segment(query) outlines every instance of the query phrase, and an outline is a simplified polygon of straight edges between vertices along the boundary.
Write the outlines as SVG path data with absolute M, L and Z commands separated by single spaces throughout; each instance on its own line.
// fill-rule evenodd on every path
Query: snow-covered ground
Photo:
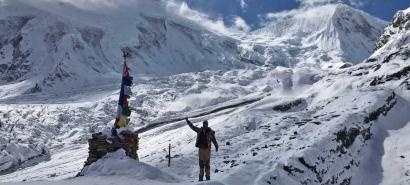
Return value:
M 182 185 L 193 184 L 168 174 L 160 170 L 142 162 L 139 162 L 127 157 L 122 149 L 118 151 L 109 154 L 104 158 L 91 165 L 82 171 L 84 176 L 75 179 L 63 180 L 58 182 L 52 181 L 47 182 L 41 181 L 36 181 L 25 183 L 24 184 L 36 185 L 39 184 L 62 184 L 66 185 L 77 184 L 116 184 L 129 184 L 150 185 L 155 184 L 159 185 L 172 184 L 178 184 Z M 205 183 L 200 184 L 217 185 L 223 184 L 216 181 Z M 9 183 L 12 184 L 22 184 L 20 183 Z
M 297 73 L 291 69 L 273 69 L 265 68 L 256 74 L 279 74 L 275 75 L 260 75 L 272 80 L 267 83 L 275 87 L 269 90 L 265 88 L 248 90 L 249 95 L 264 98 L 253 103 L 227 109 L 205 116 L 192 119 L 196 123 L 209 118 L 210 125 L 216 132 L 221 146 L 219 152 L 213 152 L 212 165 L 214 174 L 213 178 L 224 184 L 254 184 L 277 183 L 298 184 L 302 182 L 318 184 L 332 181 L 341 182 L 352 181 L 352 184 L 363 184 L 374 178 L 374 183 L 380 183 L 384 174 L 381 169 L 390 163 L 392 158 L 384 159 L 391 150 L 386 148 L 386 156 L 382 152 L 385 144 L 391 140 L 382 133 L 389 129 L 394 132 L 410 120 L 404 113 L 410 109 L 409 99 L 401 96 L 400 90 L 393 96 L 393 91 L 376 88 L 366 87 L 372 77 L 365 78 L 348 74 L 352 69 L 341 71 L 337 74 L 319 75 L 318 79 L 310 81 L 296 79 L 316 79 L 307 77 L 318 73 Z M 86 157 L 85 140 L 93 124 L 95 130 L 100 130 L 113 121 L 107 115 L 106 122 L 94 115 L 102 111 L 95 107 L 108 107 L 108 99 L 87 108 L 92 111 L 81 110 L 85 103 L 73 104 L 70 111 L 65 111 L 69 118 L 65 121 L 61 133 L 67 132 L 67 135 L 57 135 L 55 139 L 50 139 L 49 146 L 52 154 L 51 160 L 0 177 L 1 181 L 39 180 L 62 179 L 79 172 Z M 198 172 L 196 150 L 193 143 L 196 135 L 181 121 L 177 121 L 145 131 L 140 135 L 141 143 L 139 154 L 142 161 L 186 181 L 195 181 Z M 176 98 L 162 99 L 163 103 L 158 105 L 161 111 L 151 108 L 152 114 L 165 120 L 171 115 L 181 115 L 181 117 L 225 105 L 230 102 L 214 103 L 206 99 L 202 101 L 197 100 L 192 112 L 186 108 L 178 109 L 179 105 L 192 104 L 191 96 L 202 96 L 200 92 L 214 93 L 221 97 L 229 97 L 227 93 L 213 85 L 200 91 L 184 91 L 174 88 Z M 383 107 L 393 105 L 383 118 L 373 123 L 372 113 Z M 173 156 L 171 168 L 166 167 L 167 163 L 165 150 L 170 142 L 172 146 Z M 92 123 L 80 122 L 70 117 L 70 113 L 82 118 L 88 115 L 94 119 Z M 78 179 L 60 182 L 62 183 L 87 182 L 88 177 Z M 394 120 L 397 127 L 378 127 L 378 123 L 387 125 Z M 245 93 L 233 99 L 240 102 L 247 100 Z M 288 73 L 292 85 L 280 78 Z M 134 128 L 140 128 L 149 124 L 134 122 Z M 294 101 L 295 106 L 286 111 L 284 106 Z M 251 78 L 250 71 L 242 71 L 241 76 Z M 117 176 L 113 176 L 103 182 L 114 183 Z M 260 85 L 263 80 L 254 77 L 251 81 Z M 235 84 L 227 81 L 223 89 L 227 89 L 228 84 Z M 249 87 L 238 84 L 236 89 Z M 69 102 L 59 106 L 69 107 Z M 163 84 L 171 84 L 163 80 Z M 71 132 L 64 130 L 70 128 Z M 400 119 L 395 118 L 400 115 Z
M 143 42 L 138 44 L 126 42 L 127 46 L 142 46 L 143 53 L 134 52 L 133 60 L 146 59 L 162 61 L 151 69 L 148 64 L 141 69 L 145 75 L 137 75 L 133 89 L 134 94 L 130 101 L 130 106 L 136 109 L 132 114 L 130 128 L 141 130 L 140 139 L 140 163 L 127 158 L 121 150 L 103 158 L 86 169 L 83 177 L 71 178 L 79 173 L 87 156 L 87 141 L 91 133 L 108 129 L 112 126 L 118 95 L 118 74 L 108 58 L 104 71 L 88 73 L 90 65 L 80 62 L 77 66 L 65 68 L 64 64 L 55 66 L 62 80 L 55 79 L 50 86 L 41 84 L 42 92 L 26 93 L 35 83 L 31 77 L 42 78 L 44 74 L 24 71 L 15 80 L 2 82 L 0 92 L 0 181 L 9 184 L 147 184 L 196 184 L 198 171 L 197 150 L 194 146 L 195 134 L 182 120 L 188 116 L 197 125 L 207 118 L 220 144 L 220 151 L 212 153 L 211 165 L 213 181 L 202 183 L 211 185 L 232 184 L 408 184 L 410 169 L 408 161 L 410 150 L 406 140 L 410 122 L 409 36 L 409 9 L 397 15 L 393 23 L 388 26 L 377 46 L 378 50 L 363 63 L 341 69 L 335 67 L 323 69 L 321 58 L 316 58 L 320 65 L 301 65 L 291 68 L 258 64 L 248 58 L 241 59 L 243 53 L 231 47 L 241 46 L 237 36 L 228 37 L 207 30 L 191 21 L 176 17 L 169 20 L 150 15 L 137 17 L 142 26 L 138 32 L 144 32 L 143 28 L 149 27 L 154 30 L 152 34 L 141 34 Z M 80 38 L 87 42 L 76 22 L 69 22 L 68 29 L 74 38 Z M 168 169 L 165 149 L 172 145 L 172 166 Z M 64 23 L 71 13 L 84 14 L 82 9 L 77 12 L 60 12 Z M 192 60 L 198 62 L 187 67 L 184 62 L 191 61 L 186 53 L 198 57 Z M 207 62 L 200 57 L 211 58 L 209 66 L 195 68 Z M 99 47 L 89 47 L 100 60 Z M 211 46 L 216 45 L 215 49 L 204 55 L 199 54 Z M 139 72 L 138 64 L 134 63 L 133 75 Z M 162 30 L 165 23 L 167 30 L 180 29 L 172 33 Z M 65 77 L 63 71 L 72 69 L 72 74 Z M 179 53 L 181 48 L 191 48 L 184 54 Z M 176 39 L 193 39 L 180 44 Z M 341 9 L 353 10 L 340 5 L 332 8 Z M 85 84 L 77 86 L 76 81 L 89 81 Z M 13 42 L 5 42 L 7 46 L 3 50 L 13 46 Z M 99 79 L 99 83 L 88 83 L 95 78 Z M 63 43 L 57 50 L 66 51 Z M 72 52 L 76 56 L 81 56 L 83 52 Z M 54 91 L 68 84 L 67 89 Z M 18 5 L 33 11 L 33 7 L 22 6 Z M 17 59 L 24 66 L 25 60 Z M 61 8 L 69 4 L 57 4 Z M 45 21 L 42 16 L 36 21 Z M 166 60 L 176 56 L 172 62 Z M 35 26 L 30 29 L 43 29 Z M 64 56 L 57 53 L 53 56 Z M 96 18 L 87 14 L 88 18 Z M 63 62 L 69 64 L 70 59 Z M 262 52 L 256 51 L 255 56 Z
M 410 122 L 409 122 L 402 128 L 389 131 L 387 137 L 384 142 L 384 150 L 385 156 L 384 154 L 382 159 L 383 173 L 383 180 L 381 184 L 410 184 L 410 164 L 408 159 L 410 155 L 410 145 L 407 141 L 409 140 Z

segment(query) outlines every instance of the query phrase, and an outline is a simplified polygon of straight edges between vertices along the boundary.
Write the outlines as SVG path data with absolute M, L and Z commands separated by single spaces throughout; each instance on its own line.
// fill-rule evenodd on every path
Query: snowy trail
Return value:
M 230 109 L 232 109 L 248 105 L 259 101 L 263 99 L 263 97 L 259 98 L 252 99 L 246 100 L 235 100 L 240 102 L 238 103 L 231 104 L 227 103 L 224 105 L 217 106 L 217 108 L 212 109 L 208 110 L 204 110 L 198 111 L 200 113 L 193 113 L 192 115 L 188 115 L 185 117 L 193 118 L 195 119 L 216 114 L 218 114 L 213 116 L 216 116 L 221 115 L 216 113 L 218 113 L 223 111 L 226 112 L 226 111 L 230 112 L 229 108 Z M 160 122 L 150 123 L 149 126 L 138 129 L 138 133 L 142 133 L 161 126 L 175 122 L 182 121 L 186 118 L 184 117 L 177 117 L 179 118 L 174 118 L 170 120 L 162 121 Z

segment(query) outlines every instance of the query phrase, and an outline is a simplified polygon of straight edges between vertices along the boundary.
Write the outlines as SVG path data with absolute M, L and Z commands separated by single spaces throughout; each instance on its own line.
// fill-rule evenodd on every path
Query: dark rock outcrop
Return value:
M 122 148 L 126 151 L 126 155 L 134 159 L 138 160 L 137 149 L 138 151 L 138 133 L 129 131 L 123 131 L 120 133 L 121 137 L 108 137 L 100 133 L 96 133 L 92 134 L 92 138 L 88 140 L 89 144 L 89 155 L 86 161 L 84 166 L 88 166 L 99 159 L 103 157 L 108 153 L 113 152 L 117 150 Z
M 383 35 L 380 38 L 378 42 L 377 42 L 374 50 L 376 51 L 377 50 L 384 46 L 390 39 L 391 37 L 392 36 L 400 32 L 402 32 L 410 29 L 410 14 L 405 14 L 405 12 L 403 11 L 399 11 L 393 18 L 392 22 L 389 25 L 385 30 Z
M 302 107 L 306 107 L 307 103 L 306 100 L 302 99 L 297 99 L 295 100 L 290 101 L 274 106 L 273 109 L 275 111 L 280 111 L 282 112 L 289 111 Z

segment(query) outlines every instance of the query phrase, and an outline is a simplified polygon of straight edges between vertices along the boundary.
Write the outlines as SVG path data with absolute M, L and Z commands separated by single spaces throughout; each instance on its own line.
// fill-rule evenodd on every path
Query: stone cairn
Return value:
M 120 132 L 120 137 L 108 137 L 100 132 L 101 133 L 96 133 L 92 134 L 92 138 L 88 140 L 89 146 L 89 155 L 85 163 L 84 167 L 91 165 L 94 162 L 103 157 L 108 153 L 113 152 L 117 150 L 122 148 L 126 151 L 126 155 L 136 160 L 139 160 L 137 153 L 137 151 L 139 148 L 139 141 L 137 132 L 132 132 L 127 130 Z

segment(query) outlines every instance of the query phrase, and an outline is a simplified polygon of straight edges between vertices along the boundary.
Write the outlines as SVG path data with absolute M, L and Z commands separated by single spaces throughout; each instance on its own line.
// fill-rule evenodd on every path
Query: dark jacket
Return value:
M 200 128 L 195 126 L 188 120 L 187 119 L 187 123 L 191 129 L 197 133 L 196 143 L 195 146 L 199 148 L 206 148 L 211 149 L 211 143 L 213 143 L 216 149 L 217 147 L 218 149 L 218 144 L 215 137 L 215 133 L 212 129 L 208 127 L 205 132 L 203 130 L 205 129 L 202 127 Z M 200 137 L 204 137 L 206 138 L 206 142 L 205 142 L 207 146 L 203 147 L 204 141 L 200 139 L 202 138 Z

